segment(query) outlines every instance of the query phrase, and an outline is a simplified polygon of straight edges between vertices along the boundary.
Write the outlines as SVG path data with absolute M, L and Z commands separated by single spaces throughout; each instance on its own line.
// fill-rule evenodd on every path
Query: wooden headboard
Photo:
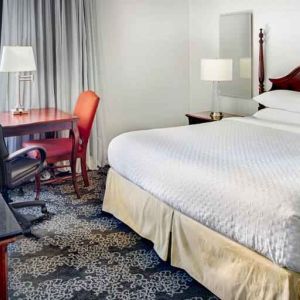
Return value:
M 288 75 L 287 75 L 283 77 L 274 79 L 269 78 L 270 82 L 271 80 L 272 86 L 270 90 L 282 90 L 280 89 L 296 91 L 300 92 L 300 66 L 291 71 Z M 264 63 L 264 46 L 263 48 L 264 40 L 264 36 L 263 29 L 260 29 L 259 36 L 259 94 L 263 93 L 265 92 L 264 85 L 265 78 Z M 258 109 L 262 109 L 266 107 L 260 103 Z

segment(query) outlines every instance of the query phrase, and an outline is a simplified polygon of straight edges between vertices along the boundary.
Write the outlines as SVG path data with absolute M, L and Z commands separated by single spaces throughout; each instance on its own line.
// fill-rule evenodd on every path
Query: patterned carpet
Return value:
M 90 188 L 81 188 L 82 196 L 81 200 L 76 198 L 70 183 L 53 186 L 43 186 L 41 200 L 45 200 L 49 211 L 53 215 L 47 220 L 35 225 L 32 231 L 38 238 L 22 238 L 9 247 L 9 291 L 10 299 L 51 299 L 55 300 L 66 299 L 168 299 L 213 300 L 217 298 L 183 271 L 172 267 L 168 263 L 161 261 L 154 251 L 151 243 L 140 237 L 125 225 L 110 215 L 101 211 L 106 179 L 107 168 L 103 168 L 98 172 L 90 173 L 91 183 Z M 25 196 L 21 197 L 14 191 L 11 195 L 14 200 L 33 199 L 33 187 L 31 183 L 24 187 Z

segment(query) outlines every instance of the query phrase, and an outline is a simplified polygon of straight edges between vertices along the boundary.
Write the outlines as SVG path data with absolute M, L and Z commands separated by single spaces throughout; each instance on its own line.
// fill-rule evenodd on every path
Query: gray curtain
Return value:
M 32 84 L 24 83 L 21 93 L 26 108 L 56 107 L 68 112 L 72 112 L 78 96 L 84 90 L 93 90 L 101 96 L 100 72 L 101 68 L 99 60 L 100 54 L 100 45 L 97 20 L 96 0 L 3 0 L 3 9 L 1 46 L 10 45 L 31 45 L 34 49 L 37 67 L 37 71 L 34 75 L 34 80 Z M 89 166 L 93 168 L 106 162 L 106 143 L 105 138 L 102 106 L 100 102 L 89 145 Z M 13 75 L 2 73 L 0 77 L 0 110 L 9 110 L 15 106 L 15 79 Z M 11 148 L 17 148 L 21 142 L 13 138 L 9 143 Z

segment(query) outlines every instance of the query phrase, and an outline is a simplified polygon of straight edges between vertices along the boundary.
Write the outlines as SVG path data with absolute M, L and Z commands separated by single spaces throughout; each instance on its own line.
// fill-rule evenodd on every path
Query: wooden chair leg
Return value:
M 89 181 L 86 162 L 86 158 L 85 154 L 82 158 L 81 156 L 81 170 L 84 183 L 84 186 L 87 187 L 89 186 Z
M 75 191 L 78 199 L 80 199 L 80 193 L 78 187 L 77 181 L 76 170 L 76 159 L 74 162 L 70 161 L 71 170 L 72 174 L 72 180 Z
M 35 200 L 39 200 L 41 187 L 40 174 L 36 174 L 35 177 L 35 189 L 36 195 Z

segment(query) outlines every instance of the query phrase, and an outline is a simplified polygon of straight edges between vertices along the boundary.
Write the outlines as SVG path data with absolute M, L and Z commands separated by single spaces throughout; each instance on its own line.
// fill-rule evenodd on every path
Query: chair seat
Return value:
M 40 162 L 39 160 L 27 157 L 18 157 L 10 162 L 9 165 L 10 175 L 9 182 L 7 183 L 9 187 L 13 187 L 17 184 L 19 184 L 19 181 L 21 177 L 23 182 L 24 182 L 32 178 L 34 175 L 36 171 L 40 166 Z
M 64 160 L 65 159 L 70 159 L 70 158 L 72 151 L 72 139 L 70 138 L 57 138 L 53 139 L 48 139 L 34 140 L 28 141 L 23 143 L 23 147 L 32 146 L 36 146 L 43 147 L 46 151 L 46 159 L 48 163 L 54 163 L 60 160 L 60 159 Z M 32 152 L 34 153 L 31 153 L 31 157 L 37 158 L 38 154 L 37 150 Z M 80 156 L 82 149 L 81 145 L 79 145 L 78 150 L 78 156 Z

